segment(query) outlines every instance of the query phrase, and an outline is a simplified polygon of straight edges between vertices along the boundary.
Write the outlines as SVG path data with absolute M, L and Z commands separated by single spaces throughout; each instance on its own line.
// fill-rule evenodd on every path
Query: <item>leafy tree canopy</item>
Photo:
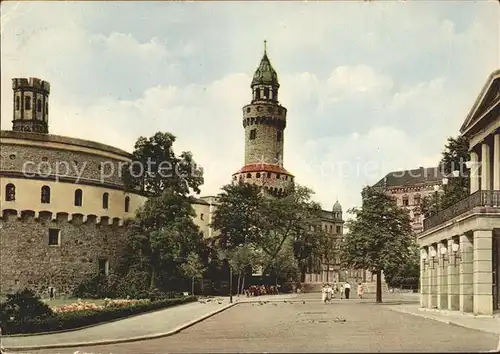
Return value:
M 410 225 L 409 213 L 397 206 L 395 201 L 383 192 L 367 186 L 362 192 L 362 207 L 351 209 L 350 211 L 356 218 L 347 222 L 349 232 L 345 236 L 341 246 L 340 258 L 342 263 L 349 268 L 356 269 L 367 269 L 373 272 L 383 271 L 395 268 L 407 262 L 411 256 L 414 243 L 414 235 Z
M 132 161 L 123 167 L 122 174 L 123 181 L 127 190 L 141 190 L 153 196 L 159 196 L 164 190 L 168 188 L 178 194 L 187 195 L 191 192 L 200 193 L 199 187 L 204 181 L 202 168 L 197 165 L 194 160 L 191 152 L 183 152 L 177 157 L 174 152 L 173 147 L 176 137 L 169 133 L 158 132 L 150 138 L 140 137 L 135 144 Z

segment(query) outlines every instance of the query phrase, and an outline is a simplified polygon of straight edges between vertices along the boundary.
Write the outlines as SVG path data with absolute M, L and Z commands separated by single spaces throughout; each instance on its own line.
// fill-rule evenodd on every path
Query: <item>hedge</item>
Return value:
M 142 313 L 167 308 L 173 306 L 187 303 L 197 301 L 197 297 L 193 296 L 186 296 L 188 297 L 173 299 L 166 299 L 143 304 L 134 305 L 120 308 L 107 308 L 100 310 L 86 310 L 61 313 L 56 313 L 52 316 L 39 319 L 32 319 L 20 322 L 8 322 L 2 324 L 2 333 L 6 335 L 13 334 L 20 334 L 48 332 L 75 329 L 104 322 L 115 320 Z

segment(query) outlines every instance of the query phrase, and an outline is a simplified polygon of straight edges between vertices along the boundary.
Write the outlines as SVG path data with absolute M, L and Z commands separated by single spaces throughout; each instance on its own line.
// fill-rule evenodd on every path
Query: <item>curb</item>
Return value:
M 47 349 L 55 349 L 77 347 L 84 347 L 98 345 L 108 345 L 113 344 L 126 343 L 159 338 L 166 337 L 179 333 L 179 332 L 207 319 L 236 305 L 243 303 L 234 302 L 216 310 L 204 315 L 167 332 L 137 337 L 109 340 L 76 343 L 54 344 L 46 345 L 30 346 L 2 347 L 2 349 L 5 353 L 10 352 Z
M 483 329 L 470 327 L 466 325 L 461 324 L 445 319 L 436 318 L 428 315 L 402 310 L 392 308 L 389 310 L 397 312 L 408 314 L 419 317 L 432 320 L 450 325 L 468 329 L 479 331 L 486 333 L 498 335 L 500 338 L 500 332 L 491 332 L 493 331 Z

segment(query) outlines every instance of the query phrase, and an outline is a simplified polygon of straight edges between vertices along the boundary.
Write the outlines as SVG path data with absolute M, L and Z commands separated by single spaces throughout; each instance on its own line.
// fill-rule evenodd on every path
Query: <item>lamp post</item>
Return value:
M 440 187 L 439 185 L 434 185 L 435 199 L 435 213 L 437 214 L 439 210 L 438 206 L 439 198 L 438 200 L 438 195 Z
M 440 248 L 441 260 L 441 267 L 444 268 L 445 256 L 447 252 L 447 248 L 446 247 L 442 247 Z
M 457 265 L 456 261 L 457 257 L 459 259 L 461 259 L 461 256 L 458 254 L 460 247 L 458 243 L 454 242 L 452 245 L 452 249 L 454 260 L 453 262 L 455 267 Z
M 432 261 L 431 266 L 431 267 L 429 268 L 434 269 L 435 259 L 437 255 L 437 253 L 435 249 L 432 249 L 430 253 L 430 256 Z

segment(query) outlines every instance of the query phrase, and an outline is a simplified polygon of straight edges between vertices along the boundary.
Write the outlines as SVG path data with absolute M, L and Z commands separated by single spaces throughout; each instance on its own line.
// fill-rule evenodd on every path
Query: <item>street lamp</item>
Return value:
M 441 264 L 442 268 L 444 268 L 445 256 L 447 252 L 447 248 L 446 247 L 442 247 L 440 248 L 441 260 Z
M 438 205 L 438 195 L 440 188 L 440 186 L 438 185 L 434 185 L 433 190 L 434 188 L 435 196 L 435 213 L 437 214 L 439 210 Z
M 455 241 L 452 245 L 453 259 L 454 257 L 453 263 L 455 267 L 457 265 L 456 261 L 457 257 L 459 259 L 461 259 L 461 255 L 459 254 L 458 254 L 460 247 L 458 243 L 456 242 Z
M 437 255 L 437 253 L 435 249 L 431 249 L 430 253 L 431 261 L 432 259 L 431 267 L 429 268 L 434 269 L 435 259 Z

